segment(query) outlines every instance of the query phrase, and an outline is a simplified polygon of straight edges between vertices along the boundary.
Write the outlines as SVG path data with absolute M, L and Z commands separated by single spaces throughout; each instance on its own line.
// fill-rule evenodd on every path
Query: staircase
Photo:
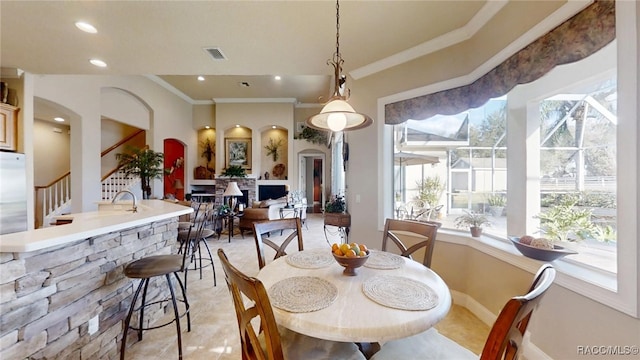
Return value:
M 35 218 L 35 228 L 48 227 L 55 217 L 71 212 L 71 181 L 70 172 L 68 172 L 45 186 L 35 186 L 36 205 Z M 103 177 L 101 183 L 101 200 L 106 201 L 110 201 L 120 190 L 128 190 L 136 185 L 140 182 L 140 178 L 135 178 L 125 175 L 118 167 Z M 144 130 L 140 130 L 126 137 L 102 152 L 100 157 L 104 157 L 108 154 L 111 153 L 137 136 L 144 136 Z
M 45 186 L 35 186 L 35 192 L 36 212 L 35 217 L 36 223 L 35 228 L 48 227 L 53 217 L 61 215 L 70 210 L 71 206 L 70 187 L 71 187 L 70 178 L 70 172 L 68 172 Z
M 136 177 L 127 176 L 124 172 L 119 169 L 112 173 L 102 180 L 101 187 L 101 200 L 108 201 L 112 200 L 117 193 L 122 190 L 130 190 L 134 186 L 140 183 L 140 179 Z

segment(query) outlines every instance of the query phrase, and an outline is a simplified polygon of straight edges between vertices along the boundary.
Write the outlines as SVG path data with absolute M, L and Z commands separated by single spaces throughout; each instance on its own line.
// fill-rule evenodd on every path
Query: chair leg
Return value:
M 127 334 L 129 329 L 130 322 L 135 306 L 137 299 L 144 284 L 148 279 L 141 279 L 132 299 L 129 311 L 128 311 L 124 326 L 122 339 L 121 343 L 120 360 L 124 360 L 125 354 Z
M 144 280 L 145 284 L 142 296 L 142 301 L 140 309 L 140 314 L 138 328 L 138 341 L 141 341 L 143 337 L 143 330 L 142 330 L 144 322 L 144 311 L 146 302 L 146 298 L 149 281 L 149 280 L 150 279 L 146 278 Z
M 183 283 L 180 279 L 178 273 L 173 273 L 176 278 L 182 292 L 183 299 L 185 306 L 185 311 L 187 318 L 188 332 L 192 331 L 191 330 L 190 311 L 190 304 L 189 304 L 186 292 L 186 288 Z
M 202 239 L 202 241 L 204 244 L 210 260 L 213 273 L 214 281 L 214 286 L 217 286 L 216 279 L 215 267 L 212 254 L 209 247 L 207 242 L 206 239 Z
M 180 326 L 180 319 L 175 293 L 169 274 L 165 275 L 171 295 L 171 298 L 174 310 L 174 314 L 176 325 L 178 345 L 179 360 L 183 358 L 182 349 L 181 329 Z
M 200 245 L 202 240 L 204 239 L 200 239 L 199 241 L 198 239 L 197 248 L 198 258 L 197 258 L 199 265 L 199 270 L 200 278 L 201 280 L 203 276 L 202 271 L 202 256 L 201 247 Z
M 184 269 L 184 285 L 185 291 L 187 290 L 188 286 L 188 280 L 187 276 L 188 272 L 188 266 L 185 266 Z

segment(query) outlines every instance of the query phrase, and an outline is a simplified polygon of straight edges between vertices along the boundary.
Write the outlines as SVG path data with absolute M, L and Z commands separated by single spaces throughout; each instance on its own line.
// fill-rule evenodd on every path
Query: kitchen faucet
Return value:
M 112 204 L 114 204 L 119 196 L 119 195 L 124 194 L 130 194 L 133 200 L 133 205 L 132 212 L 135 213 L 137 212 L 137 207 L 136 203 L 137 201 L 136 197 L 134 193 L 128 190 L 122 190 L 117 193 L 116 194 L 112 200 Z

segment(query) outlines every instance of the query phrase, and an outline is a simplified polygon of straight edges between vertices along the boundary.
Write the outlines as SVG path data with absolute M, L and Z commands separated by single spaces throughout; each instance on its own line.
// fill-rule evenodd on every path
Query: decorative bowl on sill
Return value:
M 553 261 L 559 258 L 563 257 L 567 255 L 577 254 L 577 252 L 565 248 L 554 244 L 554 249 L 547 249 L 535 247 L 521 243 L 519 237 L 510 236 L 509 238 L 514 245 L 523 255 L 537 260 L 546 261 Z

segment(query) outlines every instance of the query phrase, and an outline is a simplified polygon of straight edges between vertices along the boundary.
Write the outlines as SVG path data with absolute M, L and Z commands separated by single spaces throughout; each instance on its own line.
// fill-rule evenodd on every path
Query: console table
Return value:
M 326 241 L 330 244 L 327 234 L 329 231 L 329 234 L 334 235 L 336 234 L 340 236 L 342 243 L 348 243 L 348 237 L 350 229 L 350 222 L 351 218 L 349 213 L 330 213 L 324 212 L 324 232 Z M 337 232 L 333 233 L 327 229 L 327 226 L 332 226 L 337 227 Z

